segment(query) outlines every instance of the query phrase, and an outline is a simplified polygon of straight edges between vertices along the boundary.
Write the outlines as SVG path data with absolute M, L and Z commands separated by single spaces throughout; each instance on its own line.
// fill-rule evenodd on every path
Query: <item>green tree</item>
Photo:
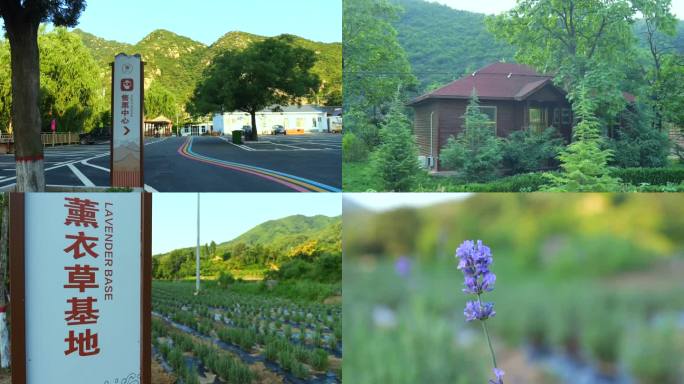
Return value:
M 468 181 L 488 181 L 500 174 L 503 155 L 501 139 L 497 138 L 492 122 L 488 117 L 480 111 L 477 92 L 473 90 L 464 118 L 463 130 L 455 138 L 451 135 L 441 152 L 440 159 L 445 168 L 460 171 L 463 178 Z
M 603 139 L 599 119 L 595 116 L 596 104 L 587 92 L 589 88 L 580 84 L 578 93 L 571 96 L 573 100 L 574 113 L 579 122 L 574 128 L 574 141 L 561 153 L 559 157 L 563 171 L 560 175 L 550 174 L 545 174 L 551 183 L 543 189 L 550 191 L 583 192 L 588 191 L 604 192 L 614 191 L 619 188 L 619 180 L 610 176 L 608 164 L 613 155 L 611 150 L 602 148 Z M 590 77 L 585 81 L 591 81 Z
M 555 81 L 568 92 L 574 92 L 589 71 L 600 65 L 606 70 L 602 73 L 606 79 L 599 87 L 595 87 L 588 92 L 596 101 L 597 106 L 604 116 L 611 118 L 623 111 L 625 102 L 620 88 L 624 74 L 623 68 L 633 55 L 634 39 L 631 24 L 636 11 L 629 0 L 604 1 L 600 0 L 520 0 L 511 11 L 487 19 L 488 28 L 497 37 L 504 40 L 517 47 L 516 60 L 533 66 L 547 73 L 556 73 Z M 583 87 L 592 86 L 584 82 Z
M 418 163 L 418 152 L 411 129 L 411 123 L 403 111 L 403 105 L 397 92 L 386 121 L 383 125 L 381 131 L 381 143 L 374 153 L 371 161 L 371 165 L 382 190 L 399 192 L 410 191 L 415 183 L 415 179 L 421 170 Z
M 652 66 L 648 72 L 648 81 L 650 88 L 649 99 L 654 115 L 653 124 L 658 131 L 662 130 L 667 98 L 673 96 L 667 91 L 682 84 L 673 82 L 674 79 L 663 76 L 663 68 L 666 64 L 668 53 L 671 49 L 665 41 L 665 36 L 674 36 L 676 32 L 677 20 L 671 12 L 671 0 L 633 0 L 635 6 L 641 13 L 644 26 L 644 36 L 651 59 Z
M 8 42 L 3 38 L 0 42 L 0 131 L 3 133 L 7 133 L 11 132 L 11 109 L 12 91 L 11 82 L 10 59 L 10 51 Z
M 41 106 L 43 126 L 43 131 L 49 131 L 50 119 L 56 119 L 58 130 L 77 132 L 93 129 L 97 122 L 97 114 L 106 108 L 99 79 L 100 72 L 94 59 L 79 37 L 63 28 L 58 28 L 48 33 L 39 32 L 38 40 L 41 60 L 40 64 L 41 72 L 40 82 L 41 86 Z
M 180 112 L 174 95 L 162 85 L 159 82 L 153 81 L 149 88 L 145 91 L 145 105 L 144 103 L 145 116 L 152 118 L 158 117 L 159 115 L 163 115 L 171 119 L 175 118 Z
M 343 5 L 343 41 L 344 97 L 345 111 L 354 106 L 365 112 L 373 118 L 391 104 L 394 92 L 399 86 L 410 87 L 417 82 L 411 71 L 410 65 L 403 49 L 397 39 L 397 32 L 392 24 L 399 16 L 402 9 L 386 0 L 344 0 Z
M 316 62 L 316 53 L 308 49 L 294 46 L 290 36 L 281 36 L 254 43 L 241 52 L 227 51 L 217 56 L 204 74 L 204 78 L 197 87 L 187 109 L 194 114 L 220 113 L 237 110 L 249 113 L 252 121 L 252 140 L 257 140 L 256 113 L 269 106 L 296 103 L 319 87 L 320 79 L 310 71 Z
M 39 25 L 43 22 L 50 22 L 56 26 L 75 26 L 86 4 L 84 0 L 2 0 L 0 4 L 0 14 L 4 21 L 4 26 L 11 48 L 12 92 L 12 124 L 15 132 L 16 190 L 20 192 L 30 192 L 43 191 L 45 187 L 43 148 L 40 135 L 41 127 L 41 120 L 39 106 L 40 82 L 40 66 L 38 42 Z

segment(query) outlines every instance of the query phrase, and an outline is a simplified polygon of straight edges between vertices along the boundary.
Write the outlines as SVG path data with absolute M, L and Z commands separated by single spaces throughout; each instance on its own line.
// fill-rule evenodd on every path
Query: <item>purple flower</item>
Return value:
M 489 380 L 489 384 L 503 384 L 503 377 L 505 373 L 504 371 L 498 368 L 493 368 L 493 371 L 496 377 L 496 380 L 491 379 Z
M 495 316 L 496 313 L 493 307 L 493 303 L 486 302 L 482 303 L 478 301 L 468 301 L 464 310 L 464 314 L 466 318 L 466 321 L 481 320 L 481 321 Z
M 490 248 L 483 244 L 481 240 L 475 242 L 471 240 L 465 240 L 458 248 L 455 255 L 459 260 L 458 267 L 464 274 L 464 293 L 479 295 L 493 290 L 496 276 L 490 272 L 489 267 L 493 261 Z
M 412 265 L 411 259 L 405 256 L 401 256 L 395 263 L 395 270 L 398 275 L 402 277 L 408 277 L 411 271 Z

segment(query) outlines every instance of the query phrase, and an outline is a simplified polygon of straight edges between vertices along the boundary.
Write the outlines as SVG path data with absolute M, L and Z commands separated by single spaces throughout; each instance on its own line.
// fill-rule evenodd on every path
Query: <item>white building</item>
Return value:
M 301 106 L 288 106 L 267 108 L 261 111 L 256 113 L 256 123 L 259 135 L 271 134 L 274 126 L 279 125 L 283 126 L 288 134 L 307 133 L 326 132 L 330 132 L 330 127 L 328 114 L 325 108 L 312 105 L 303 105 Z M 231 113 L 218 114 L 213 117 L 213 125 L 214 131 L 220 134 L 230 135 L 233 130 L 241 130 L 245 126 L 251 126 L 251 116 L 245 112 L 229 112 Z
M 214 125 L 208 122 L 206 123 L 189 124 L 180 128 L 180 136 L 197 136 L 213 134 L 212 133 L 214 129 Z

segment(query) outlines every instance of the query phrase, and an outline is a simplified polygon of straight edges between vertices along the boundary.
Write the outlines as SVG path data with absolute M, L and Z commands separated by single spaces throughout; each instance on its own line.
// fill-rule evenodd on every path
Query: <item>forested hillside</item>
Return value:
M 411 64 L 413 72 L 420 81 L 420 90 L 426 90 L 447 83 L 460 77 L 467 72 L 471 72 L 490 63 L 503 60 L 512 61 L 515 50 L 505 42 L 498 41 L 488 32 L 484 23 L 485 15 L 481 14 L 458 10 L 436 3 L 431 3 L 420 0 L 393 0 L 405 10 L 395 24 L 398 34 L 398 40 L 405 50 Z
M 318 280 L 338 280 L 337 270 L 341 268 L 341 217 L 329 217 L 320 215 L 311 217 L 296 215 L 262 223 L 229 241 L 218 244 L 214 241 L 201 247 L 202 274 L 216 276 L 228 273 L 237 277 L 261 278 L 269 271 L 276 277 L 288 278 L 285 276 L 278 276 L 278 271 L 286 271 L 290 268 L 296 268 L 298 273 L 291 276 L 303 276 Z M 154 278 L 173 279 L 195 276 L 195 247 L 188 247 L 153 256 Z
M 414 74 L 419 80 L 419 93 L 426 91 L 447 83 L 493 62 L 514 60 L 515 48 L 505 42 L 495 39 L 485 26 L 485 15 L 454 9 L 445 5 L 419 0 L 392 0 L 404 10 L 394 25 L 398 33 L 398 41 L 406 52 Z M 670 47 L 680 53 L 684 53 L 684 21 L 679 21 L 676 37 L 660 36 L 665 46 Z M 647 48 L 642 20 L 634 24 L 634 30 L 642 48 Z
M 73 32 L 80 36 L 85 45 L 89 49 L 104 72 L 108 74 L 108 66 L 116 54 L 122 52 L 130 54 L 140 53 L 146 63 L 145 75 L 147 87 L 156 82 L 174 95 L 180 108 L 189 98 L 201 76 L 203 70 L 217 54 L 226 50 L 243 49 L 253 42 L 262 41 L 265 37 L 237 31 L 227 33 L 209 46 L 166 30 L 155 30 L 135 45 L 127 44 L 103 39 L 76 28 Z M 312 71 L 321 77 L 323 85 L 318 95 L 320 103 L 340 104 L 342 83 L 341 66 L 342 47 L 340 43 L 323 43 L 311 41 L 297 36 L 292 36 L 296 45 L 313 50 L 319 58 Z M 108 76 L 104 77 L 103 84 L 108 81 Z

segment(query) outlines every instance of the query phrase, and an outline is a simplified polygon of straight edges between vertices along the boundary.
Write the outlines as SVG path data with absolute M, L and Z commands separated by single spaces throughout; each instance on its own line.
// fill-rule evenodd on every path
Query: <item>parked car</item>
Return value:
M 79 141 L 81 145 L 92 144 L 99 142 L 105 142 L 110 141 L 112 137 L 110 127 L 103 127 L 101 128 L 96 128 L 88 132 L 83 133 L 79 134 Z
M 281 134 L 286 135 L 286 131 L 283 125 L 274 125 L 271 130 L 271 134 L 274 135 L 276 135 Z
M 243 137 L 244 139 L 248 139 L 251 138 L 252 131 L 252 127 L 249 125 L 244 125 L 242 128 L 243 133 Z

